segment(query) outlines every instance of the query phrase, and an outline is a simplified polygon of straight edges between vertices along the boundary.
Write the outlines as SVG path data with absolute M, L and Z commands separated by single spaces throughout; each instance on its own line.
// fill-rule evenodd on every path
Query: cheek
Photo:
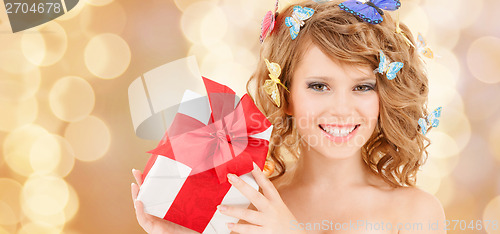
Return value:
M 291 96 L 290 95 L 291 99 L 292 102 L 290 106 L 290 109 L 295 117 L 304 116 L 308 116 L 312 113 L 310 112 L 315 112 L 315 101 L 311 99 L 310 95 L 307 95 L 304 90 L 299 90 L 297 91 L 292 91 Z
M 299 92 L 295 92 L 291 97 L 292 102 L 290 106 L 290 110 L 292 110 L 292 115 L 294 119 L 295 123 L 295 127 L 297 128 L 299 135 L 307 135 L 309 131 L 315 128 L 318 116 L 316 116 L 318 112 L 321 107 L 320 103 L 318 103 L 311 99 L 312 98 L 304 93 Z
M 360 103 L 361 110 L 362 114 L 364 117 L 369 119 L 369 122 L 376 122 L 378 118 L 379 114 L 379 100 L 378 95 L 373 95 L 369 97 L 371 98 L 364 99 L 362 103 Z

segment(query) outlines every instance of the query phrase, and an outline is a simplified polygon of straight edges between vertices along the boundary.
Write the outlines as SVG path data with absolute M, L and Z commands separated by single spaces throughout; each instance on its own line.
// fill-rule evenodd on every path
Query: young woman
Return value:
M 371 24 L 340 7 L 340 1 L 331 1 L 324 3 L 306 2 L 291 6 L 279 13 L 274 29 L 264 41 L 261 51 L 261 58 L 256 71 L 249 81 L 248 86 L 257 105 L 274 125 L 269 151 L 269 161 L 275 163 L 276 169 L 271 183 L 258 167 L 252 173 L 261 187 L 262 193 L 253 189 L 238 177 L 228 175 L 230 182 L 244 194 L 253 204 L 248 210 L 229 206 L 218 206 L 221 213 L 241 219 L 240 223 L 227 225 L 229 229 L 238 233 L 408 233 L 446 233 L 443 226 L 445 217 L 441 204 L 435 197 L 415 187 L 416 174 L 425 159 L 428 140 L 422 133 L 417 121 L 427 113 L 425 107 L 428 91 L 426 75 L 417 50 L 406 42 L 407 38 L 413 43 L 411 33 L 404 24 L 400 26 L 404 34 L 396 33 L 396 22 L 386 13 L 381 23 Z M 135 201 L 137 219 L 142 227 L 149 233 L 177 233 L 190 231 L 169 222 L 144 214 L 141 202 Z M 263 88 L 269 78 L 269 64 L 281 66 L 278 89 L 279 103 Z M 297 5 L 314 9 L 312 17 L 302 20 L 295 15 L 293 7 Z M 286 17 L 303 22 L 296 38 L 292 39 Z M 292 155 L 297 159 L 292 166 L 285 164 L 284 155 Z M 379 65 L 384 56 L 390 65 L 388 70 Z M 140 187 L 132 184 L 132 195 L 135 200 Z M 405 65 L 397 71 L 389 70 L 398 64 L 389 62 L 400 62 Z M 134 171 L 134 175 L 140 185 L 140 171 Z

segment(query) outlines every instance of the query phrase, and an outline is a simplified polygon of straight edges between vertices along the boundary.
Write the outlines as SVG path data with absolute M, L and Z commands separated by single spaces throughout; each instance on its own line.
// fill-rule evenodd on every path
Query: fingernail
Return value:
M 133 167 L 132 172 L 132 173 L 137 169 L 135 169 Z
M 218 205 L 217 208 L 219 211 L 223 211 L 227 210 L 227 207 L 223 205 Z
M 131 186 L 135 185 L 133 184 L 135 183 L 131 183 Z
M 234 227 L 234 223 L 227 223 L 227 227 L 230 229 L 232 229 Z
M 228 172 L 227 176 L 230 183 L 234 183 L 237 182 L 238 178 L 236 175 L 229 173 Z

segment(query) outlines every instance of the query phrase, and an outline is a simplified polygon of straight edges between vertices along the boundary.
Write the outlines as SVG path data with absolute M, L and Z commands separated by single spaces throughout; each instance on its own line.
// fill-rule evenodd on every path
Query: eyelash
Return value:
M 375 85 L 369 84 L 362 84 L 364 85 L 359 85 L 355 87 L 355 89 L 359 87 L 363 87 L 365 89 L 360 92 L 372 91 L 370 90 L 375 90 Z
M 314 82 L 309 84 L 308 83 L 308 88 L 312 89 L 315 91 L 321 92 L 325 91 L 325 88 L 328 88 L 326 84 L 322 83 Z M 358 85 L 354 87 L 354 90 L 357 91 L 365 92 L 375 90 L 376 85 L 368 84 L 364 84 L 362 85 Z M 361 87 L 364 90 L 356 90 Z M 324 88 L 321 88 L 317 89 L 318 86 L 324 87 Z
M 308 88 L 313 89 L 313 90 L 322 92 L 325 91 L 323 87 L 323 89 L 316 89 L 315 87 L 321 86 L 324 87 L 328 87 L 324 84 L 322 83 L 312 82 L 314 83 L 309 83 L 308 86 Z

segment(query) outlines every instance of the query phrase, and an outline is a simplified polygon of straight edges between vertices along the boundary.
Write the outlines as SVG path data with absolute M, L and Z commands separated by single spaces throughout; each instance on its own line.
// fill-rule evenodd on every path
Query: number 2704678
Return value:
M 63 10 L 62 9 L 61 3 L 43 2 L 34 3 L 18 2 L 20 3 L 15 2 L 17 3 L 6 3 L 5 5 L 7 13 L 8 14 L 20 14 L 18 13 L 27 14 L 44 14 L 59 13 Z

